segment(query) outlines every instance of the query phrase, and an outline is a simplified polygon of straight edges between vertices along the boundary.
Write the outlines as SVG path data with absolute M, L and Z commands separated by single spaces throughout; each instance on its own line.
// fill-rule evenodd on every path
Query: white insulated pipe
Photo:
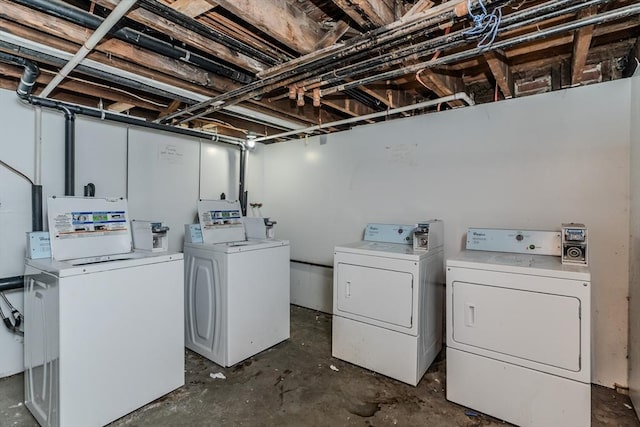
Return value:
M 308 134 L 317 130 L 352 123 L 359 122 L 371 119 L 404 112 L 436 105 L 442 103 L 451 102 L 457 100 L 462 100 L 468 105 L 475 105 L 474 101 L 464 92 L 459 92 L 452 95 L 436 99 L 383 111 L 336 121 L 312 126 L 307 128 L 261 137 L 255 138 L 254 142 L 262 142 L 274 139 L 300 134 Z
M 104 37 L 121 19 L 138 0 L 122 0 L 114 9 L 98 28 L 94 32 L 78 51 L 50 82 L 39 95 L 44 98 L 48 97 L 49 95 L 64 79 L 95 47 Z

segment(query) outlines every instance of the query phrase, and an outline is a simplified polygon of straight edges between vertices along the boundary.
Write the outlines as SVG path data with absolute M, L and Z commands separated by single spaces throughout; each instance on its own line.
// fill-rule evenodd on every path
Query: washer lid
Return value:
M 285 240 L 265 239 L 259 239 L 255 240 L 252 240 L 233 242 L 210 244 L 204 243 L 191 243 L 185 242 L 184 247 L 187 248 L 192 248 L 212 251 L 226 253 L 228 254 L 260 250 L 276 247 L 285 246 L 289 246 L 289 241 Z
M 366 241 L 360 241 L 352 243 L 344 244 L 335 247 L 334 252 L 343 252 L 366 255 L 379 256 L 390 258 L 411 260 L 412 261 L 417 261 L 433 253 L 420 250 L 414 250 L 413 246 L 405 244 L 389 243 Z
M 26 259 L 26 265 L 37 269 L 61 277 L 66 277 L 84 274 L 98 273 L 118 269 L 134 267 L 171 261 L 183 260 L 183 253 L 161 252 L 154 253 L 145 251 L 143 252 L 134 252 L 112 256 L 105 256 L 90 258 L 85 258 L 62 261 L 55 260 L 50 258 L 40 259 Z
M 465 250 L 453 257 L 447 259 L 447 267 L 456 267 L 487 270 L 513 273 L 528 274 L 542 276 L 577 280 L 590 281 L 590 273 L 588 267 L 584 266 L 562 264 L 560 257 L 554 256 L 508 253 L 484 251 L 469 251 Z
M 127 202 L 125 198 L 60 197 L 54 196 L 47 199 L 48 221 L 52 257 L 57 260 L 64 260 L 129 253 L 132 249 L 132 238 L 128 215 Z

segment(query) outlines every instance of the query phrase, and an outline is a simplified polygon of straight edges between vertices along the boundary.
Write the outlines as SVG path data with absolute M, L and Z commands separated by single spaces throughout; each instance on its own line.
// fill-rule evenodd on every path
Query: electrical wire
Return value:
M 482 0 L 478 0 L 478 4 L 481 9 L 479 13 L 474 14 L 472 10 L 472 0 L 467 0 L 468 9 L 468 13 L 473 22 L 473 27 L 469 30 L 463 33 L 466 36 L 473 38 L 480 38 L 477 47 L 481 49 L 489 49 L 495 40 L 502 18 L 502 11 L 500 6 L 496 7 L 491 13 L 488 12 Z
M 0 164 L 14 173 L 26 180 L 32 185 L 34 185 L 34 183 L 28 176 L 16 169 L 11 166 L 5 162 L 1 160 L 0 159 Z

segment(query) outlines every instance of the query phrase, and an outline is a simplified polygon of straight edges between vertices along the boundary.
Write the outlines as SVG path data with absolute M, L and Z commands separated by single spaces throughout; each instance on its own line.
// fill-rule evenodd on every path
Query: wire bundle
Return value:
M 473 22 L 473 27 L 464 33 L 465 36 L 474 37 L 480 37 L 477 47 L 481 49 L 488 49 L 493 43 L 497 35 L 502 18 L 502 12 L 500 7 L 496 7 L 491 13 L 488 12 L 482 0 L 478 0 L 478 2 L 480 9 L 479 13 L 474 14 L 472 10 L 472 0 L 467 0 L 468 6 L 468 12 Z

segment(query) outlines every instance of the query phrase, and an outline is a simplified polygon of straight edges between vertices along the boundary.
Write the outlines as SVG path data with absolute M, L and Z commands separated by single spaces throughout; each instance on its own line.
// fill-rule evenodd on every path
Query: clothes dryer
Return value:
M 585 266 L 563 265 L 559 257 L 552 256 L 476 251 L 467 250 L 447 261 L 446 315 L 447 319 L 447 399 L 512 423 L 523 426 L 589 426 L 591 417 L 590 306 L 591 283 L 589 270 Z
M 430 244 L 425 244 L 423 249 L 414 249 L 410 238 L 415 226 L 404 225 L 370 224 L 365 232 L 365 240 L 335 247 L 334 260 L 334 281 L 332 353 L 335 357 L 415 386 L 441 349 L 442 341 L 444 274 L 443 270 L 442 221 L 423 223 L 429 230 L 428 237 Z M 422 239 L 426 242 L 427 237 L 423 234 Z

